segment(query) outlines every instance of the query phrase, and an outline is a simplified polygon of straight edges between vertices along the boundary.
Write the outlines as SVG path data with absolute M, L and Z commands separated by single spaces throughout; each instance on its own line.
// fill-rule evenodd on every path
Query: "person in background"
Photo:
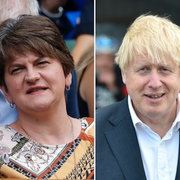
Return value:
M 77 77 L 78 87 L 77 94 L 78 92 L 78 104 L 80 113 L 80 117 L 94 117 L 94 45 L 92 45 L 82 56 L 78 62 L 76 66 Z
M 159 179 L 180 180 L 180 134 L 179 130 L 180 126 L 180 50 L 180 27 L 172 22 L 166 17 L 161 17 L 157 15 L 146 14 L 138 17 L 129 28 L 116 55 L 115 62 L 120 65 L 123 81 L 126 85 L 128 96 L 122 101 L 106 107 L 97 110 L 96 119 L 96 180 L 106 179 L 111 180 L 117 179 L 122 180 L 155 180 Z
M 10 105 L 12 107 L 16 104 L 19 119 L 12 124 L 0 127 L 1 136 L 0 139 L 0 176 L 7 178 L 19 178 L 24 179 L 26 178 L 35 179 L 94 179 L 94 130 L 93 126 L 94 122 L 92 118 L 83 118 L 79 119 L 70 117 L 67 113 L 66 107 L 65 88 L 69 90 L 72 78 L 71 72 L 74 68 L 74 61 L 57 27 L 49 18 L 41 16 L 22 15 L 15 19 L 9 19 L 0 24 L 0 85 L 4 94 Z
M 39 13 L 39 6 L 37 0 L 1 0 L 0 3 L 0 23 L 7 19 L 8 18 L 14 18 L 18 16 L 20 14 L 27 14 L 38 15 Z M 15 105 L 12 109 L 9 105 L 9 104 L 4 96 L 3 92 L 0 89 L 0 123 L 1 127 L 3 125 L 9 124 L 17 120 L 18 118 L 17 110 Z
M 120 68 L 115 64 L 114 59 L 114 53 L 117 51 L 118 47 L 118 42 L 115 38 L 105 35 L 98 35 L 96 39 L 96 109 L 98 109 L 114 103 L 123 99 L 126 97 L 127 93 L 126 88 L 122 81 Z
M 82 9 L 80 18 L 78 19 L 76 29 L 74 36 L 75 40 L 75 45 L 71 53 L 74 59 L 76 65 L 81 57 L 85 52 L 88 49 L 94 44 L 94 0 L 85 0 L 85 4 Z
M 77 9 L 70 10 L 65 10 L 64 7 L 67 3 L 68 5 L 69 0 L 39 0 L 40 10 L 40 15 L 46 16 L 54 22 L 60 31 L 60 32 L 63 36 L 64 40 L 74 39 L 74 35 L 77 23 L 77 19 L 80 17 L 81 13 L 81 9 L 77 7 L 75 8 Z M 73 3 L 74 2 L 71 2 L 71 6 Z M 83 3 L 84 0 L 82 1 L 82 5 Z M 67 7 L 65 8 L 67 9 Z

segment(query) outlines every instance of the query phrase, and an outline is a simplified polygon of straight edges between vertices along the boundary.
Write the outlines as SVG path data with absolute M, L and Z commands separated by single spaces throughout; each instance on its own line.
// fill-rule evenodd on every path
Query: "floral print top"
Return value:
M 42 179 L 56 179 L 57 177 L 60 179 L 75 179 L 76 173 L 79 179 L 94 179 L 94 120 L 91 118 L 83 118 L 79 120 L 81 120 L 82 128 L 81 132 L 79 136 L 75 141 L 75 147 L 76 157 L 74 155 L 74 147 L 73 142 L 67 144 L 59 145 L 46 145 L 34 142 L 28 139 L 13 129 L 8 125 L 0 127 L 0 177 L 5 178 L 19 178 Z M 75 164 L 76 164 L 77 168 L 76 172 Z

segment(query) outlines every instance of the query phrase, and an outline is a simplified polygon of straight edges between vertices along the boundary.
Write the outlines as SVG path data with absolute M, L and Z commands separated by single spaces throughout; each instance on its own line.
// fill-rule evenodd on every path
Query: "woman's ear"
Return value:
M 67 87 L 71 85 L 72 81 L 72 74 L 70 73 L 66 76 L 65 81 L 65 87 Z
M 126 84 L 126 75 L 122 69 L 121 68 L 122 79 L 124 84 Z
M 0 86 L 1 91 L 2 90 L 5 97 L 9 103 L 12 103 L 13 101 L 8 92 L 7 88 L 3 87 L 5 86 Z

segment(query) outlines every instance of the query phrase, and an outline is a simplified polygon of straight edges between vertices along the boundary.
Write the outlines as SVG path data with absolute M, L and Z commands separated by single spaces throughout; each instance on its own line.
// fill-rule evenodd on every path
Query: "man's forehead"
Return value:
M 141 63 L 145 63 L 147 62 L 159 65 L 165 65 L 171 63 L 175 63 L 175 62 L 171 55 L 169 54 L 162 53 L 154 55 L 152 54 L 148 54 L 147 51 L 145 52 L 146 51 L 142 52 L 142 54 L 135 52 L 133 55 L 133 62 L 138 63 L 143 62 Z

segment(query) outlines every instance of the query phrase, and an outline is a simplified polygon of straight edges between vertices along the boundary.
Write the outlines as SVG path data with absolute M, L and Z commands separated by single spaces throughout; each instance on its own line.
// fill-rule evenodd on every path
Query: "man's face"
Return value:
M 176 101 L 180 88 L 180 71 L 179 66 L 177 66 L 170 56 L 166 56 L 166 64 L 162 62 L 158 64 L 156 61 L 154 61 L 148 57 L 144 57 L 140 55 L 135 54 L 132 62 L 128 66 L 126 73 L 122 73 L 123 80 L 126 85 L 129 94 L 132 100 L 132 103 L 138 117 L 143 121 L 152 121 L 154 122 L 170 114 L 171 117 L 171 113 L 176 112 Z

